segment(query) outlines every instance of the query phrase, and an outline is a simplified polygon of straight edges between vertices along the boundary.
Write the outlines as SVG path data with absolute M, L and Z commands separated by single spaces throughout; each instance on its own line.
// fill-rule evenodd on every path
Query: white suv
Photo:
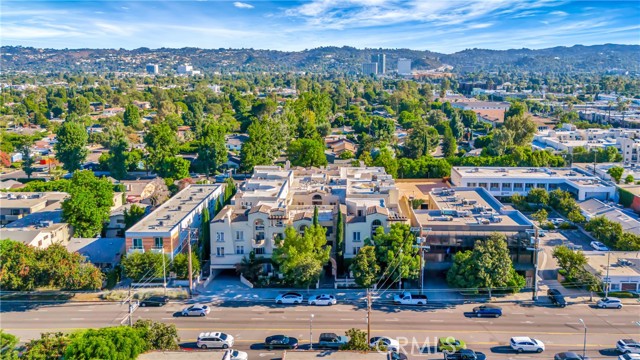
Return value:
M 519 353 L 526 352 L 535 352 L 540 353 L 545 350 L 545 345 L 539 340 L 528 337 L 511 337 L 510 344 L 511 348 Z
M 204 333 L 200 333 L 197 340 L 197 347 L 204 349 L 213 348 L 218 348 L 227 349 L 233 346 L 234 342 L 234 337 L 230 335 L 224 333 L 218 332 L 208 332 Z
M 633 353 L 638 354 L 640 354 L 640 342 L 638 342 L 632 339 L 621 339 L 616 343 L 616 347 L 617 351 L 623 354 Z

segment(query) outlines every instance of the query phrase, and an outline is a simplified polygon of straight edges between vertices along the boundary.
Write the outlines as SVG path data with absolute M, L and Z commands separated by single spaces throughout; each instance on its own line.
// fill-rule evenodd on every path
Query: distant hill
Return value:
M 163 72 L 175 71 L 179 64 L 190 63 L 197 69 L 205 72 L 256 71 L 299 71 L 322 72 L 359 72 L 362 62 L 368 62 L 372 54 L 383 53 L 387 54 L 387 71 L 395 70 L 398 58 L 412 59 L 414 69 L 433 69 L 443 65 L 453 65 L 453 72 L 498 71 L 562 72 L 570 73 L 587 72 L 628 71 L 632 73 L 640 73 L 640 45 L 606 45 L 558 47 L 537 50 L 525 49 L 498 50 L 470 49 L 451 54 L 444 54 L 427 51 L 404 49 L 358 49 L 351 47 L 323 47 L 295 52 L 246 49 L 236 49 L 162 48 L 158 49 L 140 48 L 132 50 L 116 49 L 41 49 L 17 46 L 1 46 L 1 68 L 5 71 L 34 71 L 38 72 L 79 71 L 87 72 L 96 71 L 144 71 L 146 63 L 159 63 Z

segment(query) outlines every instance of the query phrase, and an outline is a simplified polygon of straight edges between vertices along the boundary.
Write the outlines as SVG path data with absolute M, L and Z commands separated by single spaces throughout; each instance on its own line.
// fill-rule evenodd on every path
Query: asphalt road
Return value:
M 439 337 L 453 336 L 467 342 L 469 348 L 485 352 L 489 359 L 551 359 L 555 353 L 569 350 L 582 352 L 584 330 L 578 319 L 583 318 L 588 327 L 587 338 L 587 354 L 593 359 L 615 359 L 615 343 L 619 338 L 640 338 L 640 306 L 627 306 L 620 310 L 599 310 L 585 304 L 575 304 L 563 309 L 544 306 L 504 304 L 504 316 L 498 319 L 481 319 L 465 317 L 464 313 L 470 311 L 474 305 L 463 305 L 452 307 L 430 308 L 375 306 L 372 315 L 372 335 L 407 338 L 410 344 L 406 347 L 410 359 L 442 359 L 441 354 L 425 354 Z M 366 330 L 366 312 L 363 305 L 338 305 L 331 307 L 291 306 L 235 302 L 214 306 L 207 317 L 182 318 L 176 315 L 185 305 L 172 302 L 163 308 L 137 308 L 133 319 L 143 318 L 176 324 L 185 348 L 193 347 L 198 334 L 207 331 L 220 331 L 232 334 L 236 340 L 235 348 L 250 352 L 250 358 L 266 359 L 277 357 L 275 352 L 266 351 L 259 345 L 267 335 L 284 334 L 298 338 L 303 348 L 308 347 L 310 330 L 310 315 L 314 313 L 313 336 L 316 341 L 321 332 L 334 332 L 342 335 L 345 330 L 354 327 Z M 80 304 L 76 303 L 43 305 L 10 303 L 4 302 L 0 308 L 0 326 L 6 331 L 16 335 L 25 341 L 47 331 L 69 331 L 81 328 L 111 326 L 126 323 L 127 305 L 113 304 Z M 543 354 L 516 354 L 509 351 L 508 343 L 511 336 L 529 336 L 542 340 L 547 346 Z

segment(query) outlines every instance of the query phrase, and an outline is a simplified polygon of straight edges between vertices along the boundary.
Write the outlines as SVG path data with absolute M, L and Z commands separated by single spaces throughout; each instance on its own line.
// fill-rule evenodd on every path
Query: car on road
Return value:
M 275 300 L 276 304 L 301 304 L 303 301 L 303 296 L 299 293 L 292 292 L 288 292 L 277 296 Z
M 247 360 L 249 355 L 245 352 L 230 349 L 225 352 L 223 356 L 223 360 Z
M 184 316 L 205 316 L 210 313 L 210 309 L 208 306 L 201 304 L 194 304 L 182 310 L 181 315 Z
M 612 297 L 607 297 L 609 298 L 604 298 L 598 301 L 596 305 L 599 308 L 612 308 L 621 309 L 622 307 L 622 303 L 620 299 Z
M 405 305 L 417 305 L 419 306 L 426 305 L 428 300 L 426 295 L 411 294 L 410 292 L 405 292 L 394 296 L 393 300 L 394 304 Z
M 270 350 L 275 349 L 294 349 L 298 347 L 298 339 L 284 335 L 274 335 L 266 338 L 265 341 L 265 347 Z
M 510 341 L 510 345 L 512 349 L 519 353 L 526 352 L 535 352 L 540 353 L 545 350 L 545 346 L 543 342 L 539 340 L 533 338 L 527 337 L 512 337 Z
M 311 296 L 308 300 L 308 304 L 313 305 L 324 305 L 328 306 L 335 305 L 337 302 L 335 296 L 328 294 L 321 294 L 319 295 Z
M 203 333 L 200 333 L 197 339 L 196 343 L 197 347 L 202 349 L 217 348 L 227 349 L 233 346 L 234 342 L 234 337 L 230 335 L 224 333 L 218 332 L 207 332 Z
M 553 225 L 558 226 L 563 223 L 565 222 L 565 220 L 561 218 L 552 218 L 548 220 L 553 224 Z
M 395 339 L 394 339 L 387 337 L 381 336 L 383 337 L 372 337 L 370 341 L 370 347 L 374 349 L 378 349 L 382 346 L 384 346 L 387 350 L 391 351 L 396 352 L 398 351 L 400 347 L 399 342 Z
M 167 296 L 152 296 L 143 300 L 139 303 L 139 306 L 144 307 L 150 306 L 154 306 L 158 307 L 163 306 L 167 304 L 169 299 Z
M 345 345 L 348 341 L 348 337 L 344 336 L 340 336 L 334 333 L 321 333 L 319 339 L 318 348 L 329 349 L 339 349 L 343 345 Z
M 454 353 L 444 352 L 444 360 L 486 360 L 486 356 L 483 352 L 478 352 L 468 349 L 464 349 Z
M 632 339 L 622 339 L 617 341 L 616 346 L 616 350 L 622 354 L 626 354 L 631 353 L 640 354 L 640 342 L 636 341 Z
M 623 354 L 618 356 L 618 360 L 640 360 L 640 354 L 628 353 L 630 354 Z
M 553 304 L 562 308 L 566 307 L 567 303 L 564 297 L 558 289 L 549 289 L 547 292 L 549 299 Z
M 391 360 L 408 360 L 408 358 L 406 354 L 400 352 L 390 351 L 388 354 L 388 359 Z
M 580 355 L 574 352 L 562 352 L 554 355 L 554 360 L 587 360 L 587 358 L 584 358 Z
M 609 249 L 604 243 L 597 241 L 592 241 L 590 244 L 590 245 L 594 250 L 599 251 L 609 251 Z
M 487 304 L 479 306 L 473 308 L 473 315 L 477 317 L 492 317 L 497 318 L 501 316 L 502 316 L 502 308 L 499 307 L 494 305 L 488 304 Z
M 438 351 L 443 352 L 456 352 L 463 349 L 466 349 L 466 343 L 460 340 L 453 337 L 447 337 L 445 338 L 439 338 L 437 347 Z

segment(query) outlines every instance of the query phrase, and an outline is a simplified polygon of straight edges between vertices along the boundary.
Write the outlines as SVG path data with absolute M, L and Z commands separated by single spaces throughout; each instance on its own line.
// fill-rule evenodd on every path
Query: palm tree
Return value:
M 624 99 L 626 100 L 620 100 L 617 105 L 616 108 L 616 110 L 622 113 L 622 121 L 624 124 L 625 112 L 628 110 L 630 102 L 628 99 Z
M 612 107 L 616 104 L 612 101 L 608 101 L 607 105 L 608 107 L 608 123 L 612 122 L 611 121 L 610 115 Z

